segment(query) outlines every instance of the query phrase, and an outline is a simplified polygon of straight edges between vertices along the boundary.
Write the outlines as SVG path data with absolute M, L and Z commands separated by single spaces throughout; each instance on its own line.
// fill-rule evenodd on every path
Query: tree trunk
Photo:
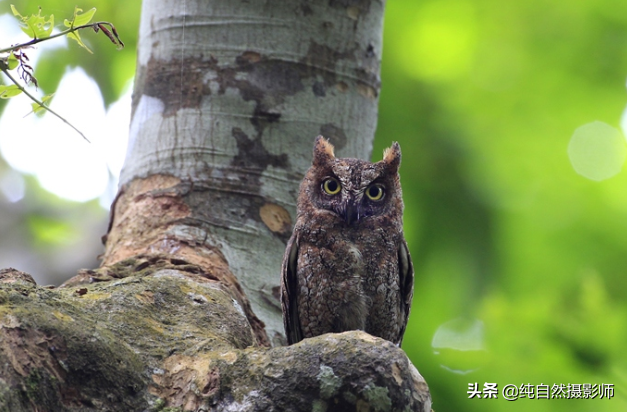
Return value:
M 361 332 L 325 335 L 285 348 L 279 300 L 279 273 L 282 254 L 290 234 L 299 182 L 309 165 L 315 135 L 329 137 L 340 156 L 369 158 L 376 124 L 383 9 L 383 1 L 357 0 L 304 1 L 300 0 L 184 0 L 144 0 L 142 12 L 129 148 L 99 270 L 84 270 L 57 289 L 37 288 L 28 275 L 12 270 L 1 273 L 0 305 L 0 410 L 17 410 L 154 410 L 175 406 L 184 410 L 430 410 L 427 385 L 402 351 L 391 344 Z
M 181 199 L 186 207 L 185 216 L 175 215 L 171 221 L 159 223 L 154 238 L 138 244 L 137 234 L 117 236 L 130 222 L 115 218 L 103 265 L 152 248 L 171 254 L 170 243 L 161 244 L 163 237 L 192 239 L 194 253 L 198 253 L 198 247 L 211 249 L 220 256 L 240 282 L 256 314 L 266 325 L 266 332 L 274 344 L 280 343 L 283 329 L 278 301 L 279 271 L 286 240 L 290 233 L 299 182 L 310 164 L 314 138 L 320 134 L 331 139 L 339 154 L 369 159 L 376 124 L 383 4 L 377 1 L 346 2 L 260 1 L 210 1 L 146 0 L 143 7 L 128 159 L 121 176 L 121 185 L 134 188 L 139 179 L 168 176 L 147 190 L 170 188 L 169 196 Z M 120 195 L 125 208 L 116 208 L 116 216 L 129 208 L 126 202 L 138 193 Z M 142 208 L 154 209 L 151 201 Z M 123 244 L 127 237 L 132 246 Z

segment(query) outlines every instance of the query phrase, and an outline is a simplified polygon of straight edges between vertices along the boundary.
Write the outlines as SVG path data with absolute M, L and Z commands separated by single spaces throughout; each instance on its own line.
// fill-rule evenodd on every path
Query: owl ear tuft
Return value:
M 394 142 L 391 147 L 384 150 L 383 157 L 383 161 L 391 170 L 398 171 L 400 165 L 401 157 L 401 151 L 400 146 L 398 142 Z
M 313 164 L 315 165 L 324 164 L 331 160 L 335 159 L 334 150 L 334 146 L 326 139 L 321 135 L 316 138 L 314 146 L 313 157 Z

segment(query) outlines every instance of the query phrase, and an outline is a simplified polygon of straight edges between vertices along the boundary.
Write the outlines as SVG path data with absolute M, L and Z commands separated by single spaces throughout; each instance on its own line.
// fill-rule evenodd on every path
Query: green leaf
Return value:
M 14 15 L 14 16 L 18 16 L 23 20 L 24 18 L 17 10 L 13 4 L 10 5 L 12 11 Z
M 94 54 L 93 53 L 82 41 L 78 32 L 79 31 L 75 31 L 67 34 L 67 37 L 73 39 L 82 47 L 90 53 Z
M 92 19 L 96 11 L 96 8 L 93 8 L 82 14 L 78 14 L 76 11 L 73 24 L 76 28 L 76 26 L 81 26 L 89 23 Z
M 12 70 L 16 68 L 20 62 L 18 60 L 14 55 L 12 51 L 8 57 L 7 62 L 7 64 L 8 70 Z
M 82 9 L 75 6 L 74 15 L 71 21 L 66 19 L 64 21 L 64 25 L 69 28 L 73 28 L 87 24 L 91 21 L 96 10 L 95 7 L 89 10 L 85 13 L 81 14 Z M 75 40 L 78 44 L 89 52 L 93 54 L 92 52 L 83 42 L 78 31 L 75 31 L 67 34 L 68 38 Z
M 29 17 L 21 15 L 12 4 L 11 7 L 13 14 L 21 20 L 20 28 L 25 34 L 34 39 L 42 39 L 50 36 L 54 27 L 54 15 L 49 16 L 41 15 L 41 7 L 36 15 L 34 14 Z
M 36 114 L 41 114 L 45 113 L 46 109 L 45 103 L 51 99 L 54 95 L 54 94 L 44 96 L 41 100 L 41 106 L 38 102 L 31 103 L 32 108 L 32 112 Z
M 13 84 L 11 85 L 0 85 L 0 98 L 3 99 L 7 99 L 18 95 L 23 92 L 22 91 L 17 85 Z
M 73 19 L 70 21 L 66 19 L 64 21 L 64 26 L 71 28 L 84 25 L 89 23 L 93 17 L 96 11 L 96 8 L 93 8 L 82 14 L 79 13 L 82 12 L 82 9 L 75 7 Z

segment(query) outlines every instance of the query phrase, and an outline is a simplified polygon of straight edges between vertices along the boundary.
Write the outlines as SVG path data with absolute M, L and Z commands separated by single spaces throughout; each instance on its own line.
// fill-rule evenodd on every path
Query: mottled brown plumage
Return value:
M 284 324 L 288 343 L 293 344 L 303 339 L 331 332 L 340 332 L 358 329 L 400 345 L 408 319 L 413 291 L 413 268 L 402 230 L 403 202 L 398 172 L 401 156 L 400 147 L 397 142 L 385 151 L 383 160 L 375 163 L 351 158 L 335 158 L 332 145 L 320 136 L 316 139 L 312 165 L 301 183 L 297 206 L 297 217 L 292 236 L 288 242 L 282 265 L 282 290 L 281 295 Z

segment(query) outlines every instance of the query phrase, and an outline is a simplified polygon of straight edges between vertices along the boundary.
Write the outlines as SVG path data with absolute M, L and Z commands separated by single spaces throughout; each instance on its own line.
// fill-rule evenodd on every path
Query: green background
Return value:
M 626 411 L 627 407 L 627 176 L 623 171 L 604 181 L 592 180 L 576 172 L 567 153 L 571 136 L 582 126 L 598 121 L 618 129 L 627 103 L 627 3 L 623 0 L 581 0 L 570 2 L 535 0 L 508 2 L 497 0 L 391 0 L 386 3 L 386 12 L 379 123 L 373 157 L 378 160 L 383 149 L 397 139 L 404 155 L 401 170 L 405 204 L 405 230 L 416 271 L 414 303 L 403 347 L 430 386 L 436 412 L 511 410 L 558 411 Z M 106 104 L 116 100 L 134 72 L 139 1 L 103 1 L 75 2 L 85 9 L 98 7 L 97 18 L 114 22 L 127 46 L 121 53 L 106 41 L 94 41 L 94 34 L 85 36 L 98 59 L 72 48 L 44 56 L 39 64 L 60 68 L 36 73 L 45 91 L 53 91 L 67 65 L 80 65 L 99 82 Z M 35 181 L 31 178 L 25 203 L 39 202 L 24 218 L 33 247 L 58 247 L 58 236 L 43 227 L 71 234 L 79 229 L 65 210 L 88 210 L 106 220 L 95 201 L 77 206 L 38 192 Z M 498 399 L 468 399 L 468 384 L 476 382 L 481 391 L 485 382 L 498 383 L 499 390 L 508 384 L 614 384 L 613 399 L 561 400 L 522 399 L 508 403 L 498 391 Z M 623 136 L 608 149 L 603 149 L 604 135 L 600 132 L 578 151 L 597 160 L 587 167 L 594 172 L 621 157 L 625 145 Z M 71 16 L 74 5 L 60 0 L 43 0 L 36 3 L 59 18 Z M 35 12 L 33 1 L 14 2 L 23 14 Z M 0 7 L 9 10 L 7 0 Z

